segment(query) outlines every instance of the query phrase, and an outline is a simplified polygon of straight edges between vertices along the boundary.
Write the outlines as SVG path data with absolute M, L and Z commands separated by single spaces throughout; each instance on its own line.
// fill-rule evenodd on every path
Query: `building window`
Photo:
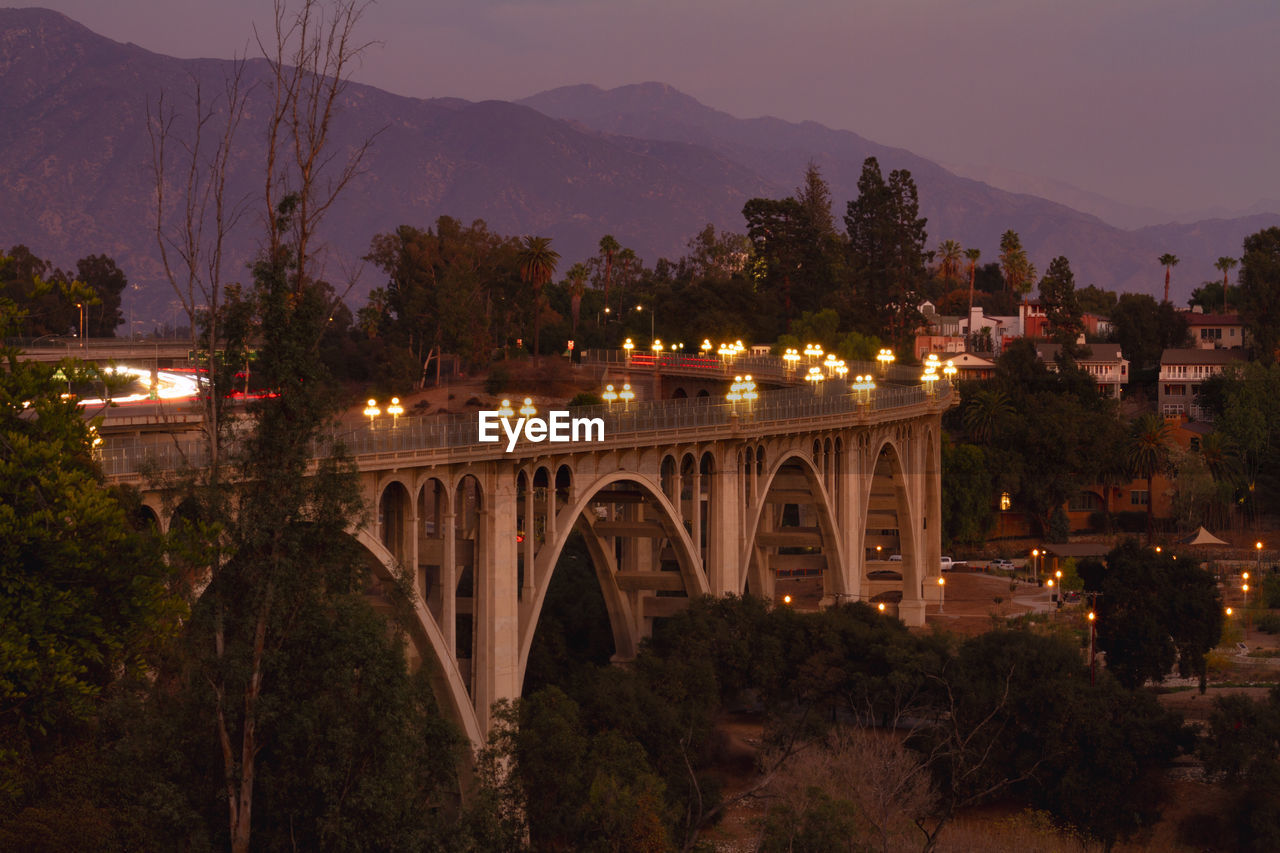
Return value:
M 1100 498 L 1096 493 L 1089 491 L 1081 491 L 1072 496 L 1068 503 L 1068 510 L 1074 512 L 1094 511 L 1102 508 L 1102 502 Z
M 1149 492 L 1146 490 L 1130 490 L 1130 503 L 1134 506 L 1148 506 L 1150 502 L 1149 497 Z
M 1186 396 L 1186 386 L 1183 384 L 1166 384 L 1164 387 L 1165 396 Z
M 1003 511 L 1009 510 L 1011 506 L 1011 495 L 1007 492 L 1002 492 L 1000 499 L 1000 509 Z
M 1172 404 L 1167 403 L 1161 406 L 1161 412 L 1164 417 L 1169 418 L 1177 417 L 1183 415 L 1186 409 L 1185 405 L 1180 403 Z

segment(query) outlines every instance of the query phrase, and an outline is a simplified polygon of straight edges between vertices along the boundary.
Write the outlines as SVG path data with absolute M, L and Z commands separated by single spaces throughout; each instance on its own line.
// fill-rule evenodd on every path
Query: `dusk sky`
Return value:
M 1123 202 L 1171 213 L 1219 208 L 1234 212 L 1280 195 L 1280 3 L 1270 0 L 638 0 L 382 0 L 368 10 L 360 33 L 382 43 L 371 48 L 355 78 L 407 96 L 515 99 L 560 85 L 591 83 L 604 87 L 659 80 L 738 117 L 769 115 L 797 121 L 810 119 L 949 164 L 998 168 L 1063 181 Z M 270 26 L 271 0 L 112 0 L 49 0 L 45 4 L 112 38 L 178 57 L 227 57 L 248 50 L 252 22 Z

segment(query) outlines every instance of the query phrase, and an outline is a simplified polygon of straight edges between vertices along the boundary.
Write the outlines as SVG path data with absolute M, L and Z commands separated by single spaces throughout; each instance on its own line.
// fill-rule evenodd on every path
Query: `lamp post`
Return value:
M 947 360 L 942 371 L 949 384 L 953 382 L 957 371 L 953 360 Z
M 788 347 L 785 351 L 782 357 L 785 363 L 787 372 L 789 373 L 794 371 L 797 363 L 800 359 L 798 351 L 792 347 Z
M 700 346 L 700 355 L 705 356 L 712 348 L 710 340 L 705 337 Z
M 512 407 L 509 399 L 503 398 L 501 402 L 498 412 L 499 417 L 507 418 L 514 415 L 514 410 Z
M 624 411 L 629 411 L 629 403 L 635 396 L 629 383 L 624 383 L 622 390 L 618 395 L 624 404 Z
M 805 380 L 811 384 L 816 393 L 825 378 L 820 367 L 813 366 L 809 368 L 807 375 L 805 376 Z
M 660 359 L 662 353 L 665 347 L 660 339 L 654 339 L 650 348 L 654 354 L 656 360 Z
M 896 358 L 892 350 L 888 348 L 881 348 L 876 358 L 880 365 L 881 375 L 883 376 Z
M 945 588 L 946 580 L 944 576 L 939 576 L 937 583 L 938 583 L 940 592 L 939 593 L 939 612 L 940 614 L 944 612 L 945 598 Z
M 535 416 L 537 414 L 537 410 L 529 396 L 523 399 L 523 404 L 519 411 L 520 415 L 527 418 Z
M 1249 586 L 1248 582 L 1249 574 L 1247 571 L 1242 573 L 1242 578 L 1243 606 L 1245 614 L 1244 639 L 1247 640 L 1250 620 L 1250 615 L 1248 605 L 1248 596 Z
M 1096 672 L 1095 641 L 1096 643 L 1096 615 L 1095 611 L 1091 609 L 1087 615 L 1090 631 L 1090 682 L 1092 686 L 1095 682 Z
M 79 311 L 79 330 L 80 344 L 81 348 L 85 348 L 85 307 L 83 302 L 77 302 L 76 306 Z
M 370 419 L 370 428 L 373 427 L 375 419 L 381 414 L 381 410 L 377 405 L 375 399 L 371 398 L 367 401 L 367 405 L 362 413 Z
M 1032 567 L 1033 565 L 1033 576 L 1036 581 L 1038 578 L 1039 560 L 1041 553 L 1038 549 L 1033 549 L 1031 553 L 1033 560 Z
M 601 396 L 605 402 L 610 412 L 612 411 L 612 405 L 619 397 L 618 393 L 614 390 L 614 385 L 608 384 Z
M 404 413 L 404 409 L 400 404 L 399 397 L 393 397 L 390 404 L 387 408 L 387 413 L 393 417 L 393 429 L 398 426 L 398 417 Z
M 1064 602 L 1062 586 L 1061 585 L 1062 572 L 1060 569 L 1055 571 L 1055 575 L 1058 593 L 1057 591 L 1058 598 L 1057 602 L 1060 608 Z
M 625 353 L 625 360 L 629 365 L 630 358 L 635 345 L 628 336 L 625 340 L 622 346 Z

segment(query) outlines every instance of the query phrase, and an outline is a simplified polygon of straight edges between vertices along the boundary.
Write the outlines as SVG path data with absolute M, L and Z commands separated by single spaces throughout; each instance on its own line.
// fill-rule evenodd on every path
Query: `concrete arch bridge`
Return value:
M 934 388 L 889 385 L 857 393 L 833 380 L 820 389 L 791 388 L 765 393 L 750 408 L 707 397 L 575 410 L 574 415 L 602 420 L 602 440 L 555 444 L 520 438 L 508 453 L 506 441 L 479 443 L 476 415 L 439 419 L 401 419 L 397 425 L 366 426 L 342 437 L 357 466 L 371 522 L 352 533 L 364 546 L 378 578 L 407 570 L 417 591 L 411 655 L 433 661 L 438 700 L 477 747 L 483 743 L 493 701 L 519 696 L 543 604 L 568 538 L 576 530 L 586 543 L 607 606 L 617 659 L 629 659 L 656 619 L 671 616 L 696 596 L 750 593 L 771 598 L 793 593 L 797 602 L 817 606 L 847 600 L 876 601 L 911 625 L 923 624 L 926 605 L 940 598 L 940 417 L 955 399 L 950 382 Z M 107 450 L 101 459 L 109 479 L 136 482 L 163 529 L 172 521 L 163 494 L 141 482 L 143 463 L 162 468 L 177 461 L 175 447 Z M 198 448 L 191 446 L 185 458 L 199 460 Z

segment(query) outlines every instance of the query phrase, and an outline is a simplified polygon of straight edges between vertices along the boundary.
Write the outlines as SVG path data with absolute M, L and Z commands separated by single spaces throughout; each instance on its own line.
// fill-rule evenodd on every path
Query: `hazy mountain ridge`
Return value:
M 649 262 L 683 254 L 687 240 L 706 223 L 742 231 L 741 206 L 752 196 L 782 197 L 795 189 L 809 160 L 818 161 L 831 184 L 837 220 L 853 196 L 864 157 L 878 156 L 884 168 L 910 168 L 917 181 L 932 244 L 949 237 L 983 249 L 983 261 L 994 260 L 1000 231 L 1018 229 L 1041 270 L 1053 254 L 1068 254 L 1080 283 L 1156 293 L 1164 277 L 1154 258 L 1166 250 L 1184 256 L 1174 276 L 1178 296 L 1212 274 L 1212 259 L 1239 252 L 1240 239 L 1267 217 L 1125 232 L 1062 205 L 962 178 L 921 157 L 811 122 L 797 124 L 771 118 L 740 120 L 659 83 L 603 91 L 593 86 L 568 87 L 518 102 L 413 99 L 354 83 L 346 91 L 334 143 L 349 150 L 376 133 L 365 171 L 330 214 L 324 235 L 333 247 L 326 273 L 337 282 L 357 266 L 373 235 L 405 223 L 428 228 L 439 215 L 486 220 L 495 232 L 551 236 L 566 265 L 591 253 L 602 234 L 611 233 Z M 64 268 L 87 253 L 110 253 L 148 293 L 153 317 L 173 298 L 162 281 L 152 222 L 155 198 L 145 109 L 161 94 L 185 111 L 193 80 L 199 80 L 207 96 L 221 91 L 230 61 L 173 59 L 103 38 L 58 13 L 35 9 L 0 9 L 0 152 L 0 247 L 22 242 Z M 249 199 L 250 211 L 233 237 L 226 269 L 235 277 L 256 253 L 261 220 L 263 117 L 269 110 L 269 88 L 260 84 L 249 98 L 231 177 L 231 197 Z M 353 300 L 381 283 L 377 271 L 365 270 Z M 262 81 L 266 65 L 259 60 L 246 66 L 248 81 Z
M 705 145 L 745 164 L 775 184 L 795 188 L 808 161 L 817 162 L 831 187 L 837 220 L 843 213 L 844 204 L 857 195 L 856 185 L 864 158 L 877 156 L 883 170 L 909 168 L 918 185 L 922 213 L 927 216 L 931 245 L 948 238 L 982 250 L 984 262 L 997 258 L 999 235 L 1009 228 L 1017 230 L 1038 268 L 1043 271 L 1054 255 L 1067 255 L 1081 287 L 1092 282 L 1106 288 L 1162 295 L 1163 271 L 1154 258 L 1171 250 L 1183 260 L 1175 272 L 1171 297 L 1183 302 L 1194 286 L 1215 275 L 1211 264 L 1221 255 L 1239 255 L 1242 238 L 1266 225 L 1280 223 L 1280 215 L 1264 214 L 1221 221 L 1218 227 L 1197 229 L 1201 223 L 1160 225 L 1129 231 L 1110 225 L 1099 217 L 1038 196 L 1006 191 L 957 174 L 911 152 L 875 143 L 851 131 L 835 130 L 814 122 L 793 123 L 774 118 L 737 119 L 661 83 L 644 83 L 606 91 L 591 85 L 563 87 L 522 99 L 518 102 L 608 132 L 673 139 Z

